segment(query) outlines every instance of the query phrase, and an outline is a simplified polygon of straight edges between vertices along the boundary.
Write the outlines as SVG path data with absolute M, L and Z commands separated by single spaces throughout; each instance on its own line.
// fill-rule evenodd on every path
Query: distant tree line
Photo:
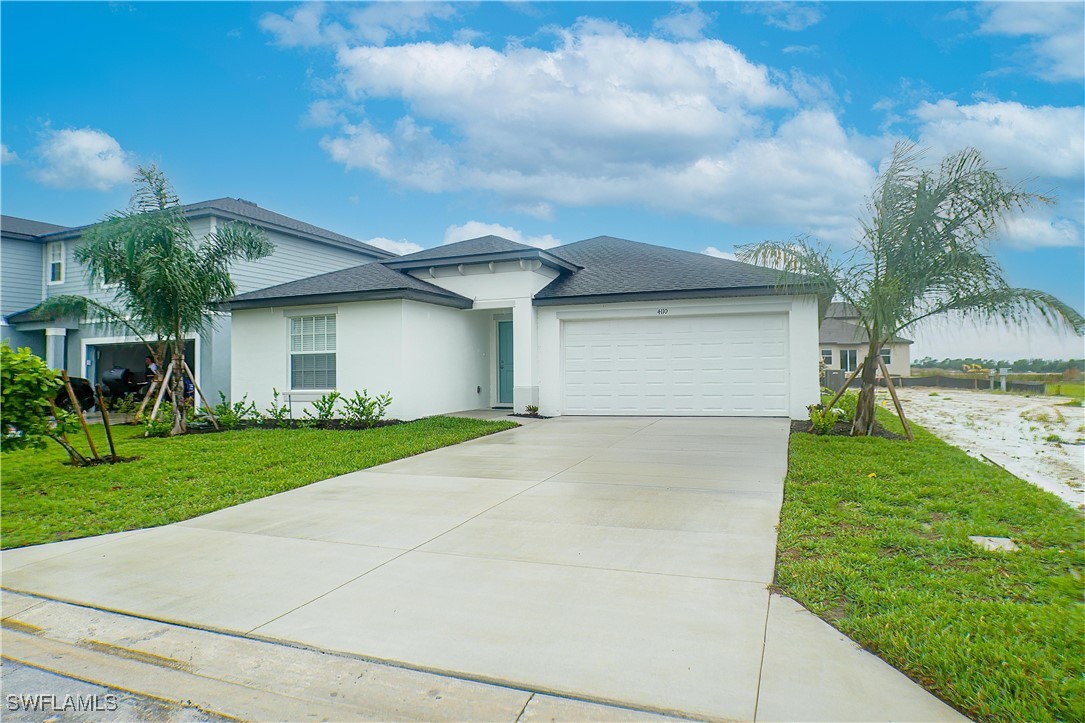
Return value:
M 1072 369 L 1080 371 L 1085 369 L 1085 359 L 1054 360 L 1042 359 L 1021 359 L 1014 361 L 977 358 L 958 358 L 936 359 L 926 357 L 911 363 L 914 368 L 935 369 L 943 369 L 960 371 L 966 366 L 979 365 L 988 369 L 1009 368 L 1012 373 L 1020 373 L 1027 372 L 1036 373 L 1064 373 Z

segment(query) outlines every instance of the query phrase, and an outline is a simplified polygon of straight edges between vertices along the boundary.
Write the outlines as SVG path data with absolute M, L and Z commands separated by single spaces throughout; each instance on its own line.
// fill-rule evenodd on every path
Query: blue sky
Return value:
M 930 149 L 930 158 L 974 144 L 1011 178 L 1058 197 L 1055 205 L 1036 207 L 1014 218 L 992 247 L 1013 283 L 1053 292 L 1080 309 L 1085 308 L 1085 215 L 1084 6 L 1080 3 L 377 3 L 2 3 L 2 212 L 62 224 L 85 224 L 126 203 L 132 168 L 154 160 L 168 173 L 186 202 L 232 195 L 399 252 L 490 232 L 543 246 L 607 234 L 692 250 L 727 253 L 740 244 L 807 233 L 846 248 L 881 161 L 899 138 L 914 139 Z M 1004 334 L 949 327 L 919 333 L 916 355 L 1083 356 L 1082 340 L 1043 333 Z

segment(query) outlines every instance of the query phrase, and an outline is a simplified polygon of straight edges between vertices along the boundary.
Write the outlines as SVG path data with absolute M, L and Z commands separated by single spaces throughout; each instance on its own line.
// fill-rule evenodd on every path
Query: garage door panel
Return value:
M 563 328 L 564 346 L 564 410 L 566 414 L 722 415 L 787 416 L 788 408 L 787 316 L 783 314 L 763 315 L 726 315 L 687 317 L 656 317 L 564 322 Z

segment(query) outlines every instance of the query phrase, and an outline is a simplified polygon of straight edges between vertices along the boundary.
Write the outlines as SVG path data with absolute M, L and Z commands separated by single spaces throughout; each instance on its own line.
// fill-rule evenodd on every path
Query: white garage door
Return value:
M 564 413 L 572 415 L 662 415 L 788 416 L 787 314 L 752 314 L 689 317 L 667 316 L 564 322 Z

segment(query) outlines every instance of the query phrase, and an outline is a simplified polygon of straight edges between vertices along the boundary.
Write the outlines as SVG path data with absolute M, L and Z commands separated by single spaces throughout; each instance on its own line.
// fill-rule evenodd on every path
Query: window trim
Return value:
M 822 348 L 821 351 L 821 356 L 822 362 L 826 364 L 826 368 L 832 368 L 833 364 L 833 357 L 834 359 L 833 349 L 830 348 L 826 349 Z
M 320 309 L 317 313 L 293 313 L 286 317 L 287 352 L 286 387 L 291 393 L 317 393 L 334 391 L 337 387 L 338 381 L 338 350 L 337 313 L 333 311 L 329 312 L 319 313 Z M 301 323 L 306 319 L 315 319 L 319 317 L 336 319 L 336 330 L 332 348 L 312 351 L 293 351 L 294 326 L 295 322 Z M 335 377 L 335 385 L 328 387 L 294 387 L 294 356 L 332 355 Z M 327 334 L 325 330 L 325 347 L 327 344 Z
M 886 346 L 882 346 L 879 351 L 879 355 L 884 363 L 888 367 L 892 362 L 892 353 L 890 347 Z
M 64 241 L 54 241 L 46 244 L 45 255 L 45 278 L 47 285 L 58 285 L 64 283 L 66 275 L 66 251 Z M 59 279 L 53 280 L 52 276 L 53 264 L 59 264 Z M 59 259 L 53 260 L 54 251 L 59 249 Z

